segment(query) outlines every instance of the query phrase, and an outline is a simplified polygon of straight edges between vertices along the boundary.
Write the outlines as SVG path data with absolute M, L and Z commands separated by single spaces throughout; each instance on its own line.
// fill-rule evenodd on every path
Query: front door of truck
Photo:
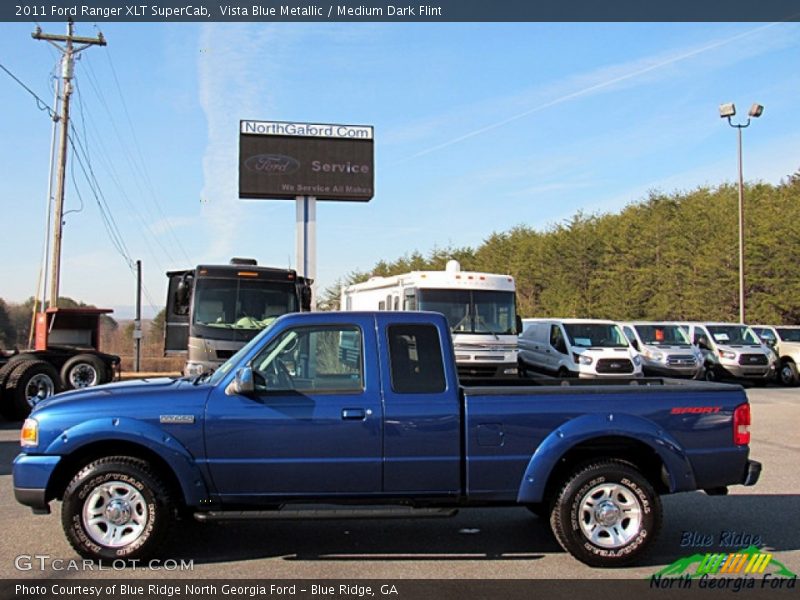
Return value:
M 266 496 L 341 496 L 380 492 L 382 477 L 382 407 L 378 378 L 366 376 L 377 373 L 374 320 L 368 317 L 353 317 L 351 323 L 331 325 L 304 320 L 302 326 L 289 326 L 269 337 L 251 363 L 257 390 L 248 396 L 226 395 L 221 386 L 217 386 L 209 400 L 206 419 L 206 444 L 209 470 L 217 490 L 225 502 L 263 501 Z

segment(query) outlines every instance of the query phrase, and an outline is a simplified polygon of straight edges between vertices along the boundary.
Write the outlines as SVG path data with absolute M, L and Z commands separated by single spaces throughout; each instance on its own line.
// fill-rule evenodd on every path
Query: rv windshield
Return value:
M 193 323 L 210 327 L 229 329 L 245 329 L 254 330 L 263 329 L 277 317 L 298 310 L 297 298 L 294 284 L 271 281 L 232 279 L 200 278 L 196 282 Z
M 515 296 L 513 292 L 503 291 L 435 289 L 425 289 L 418 292 L 418 310 L 438 312 L 445 315 L 453 333 L 488 334 L 514 334 L 516 330 Z
M 707 329 L 717 344 L 728 345 L 760 345 L 760 342 L 756 335 L 747 326 L 737 325 L 727 325 L 723 326 L 708 326 Z
M 630 346 L 620 328 L 614 324 L 594 323 L 566 323 L 564 326 L 572 346 L 583 347 L 624 348 Z
M 671 325 L 657 324 L 655 325 L 636 325 L 635 328 L 643 343 L 647 345 L 684 345 L 688 346 L 690 342 L 685 332 L 677 325 Z

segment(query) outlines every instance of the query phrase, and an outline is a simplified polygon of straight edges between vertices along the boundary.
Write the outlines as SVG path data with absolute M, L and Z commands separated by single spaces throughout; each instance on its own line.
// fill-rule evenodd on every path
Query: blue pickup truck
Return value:
M 91 559 L 141 558 L 154 553 L 177 520 L 193 517 L 199 520 L 446 515 L 463 506 L 523 506 L 548 519 L 558 542 L 578 559 L 592 566 L 619 566 L 638 559 L 658 535 L 662 516 L 660 494 L 703 489 L 711 495 L 725 493 L 731 484 L 754 485 L 761 465 L 749 459 L 750 408 L 742 387 L 702 382 L 671 382 L 655 379 L 538 385 L 532 379 L 459 385 L 448 324 L 441 314 L 420 312 L 336 313 L 292 314 L 279 318 L 210 376 L 119 383 L 61 394 L 39 403 L 21 430 L 22 451 L 13 464 L 15 498 L 38 513 L 48 513 L 51 500 L 62 500 L 62 527 L 78 554 Z

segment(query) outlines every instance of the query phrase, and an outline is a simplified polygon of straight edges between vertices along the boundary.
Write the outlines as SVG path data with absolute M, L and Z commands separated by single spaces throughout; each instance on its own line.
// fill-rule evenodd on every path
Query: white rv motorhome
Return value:
M 513 277 L 506 275 L 462 271 L 457 260 L 447 262 L 446 271 L 417 271 L 389 277 L 374 277 L 365 282 L 343 288 L 341 295 L 341 310 L 391 310 L 430 311 L 442 313 L 448 320 L 452 332 L 458 372 L 462 377 L 502 377 L 517 376 L 517 334 L 521 326 L 516 310 L 515 285 Z

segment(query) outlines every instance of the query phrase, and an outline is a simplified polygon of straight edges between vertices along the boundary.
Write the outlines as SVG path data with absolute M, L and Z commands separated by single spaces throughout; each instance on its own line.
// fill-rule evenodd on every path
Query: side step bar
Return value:
M 309 508 L 290 507 L 278 510 L 228 511 L 212 511 L 195 513 L 194 518 L 200 522 L 217 521 L 259 520 L 352 519 L 424 518 L 440 518 L 451 517 L 458 513 L 458 509 L 452 508 L 425 508 L 395 507 L 321 508 L 317 507 Z

